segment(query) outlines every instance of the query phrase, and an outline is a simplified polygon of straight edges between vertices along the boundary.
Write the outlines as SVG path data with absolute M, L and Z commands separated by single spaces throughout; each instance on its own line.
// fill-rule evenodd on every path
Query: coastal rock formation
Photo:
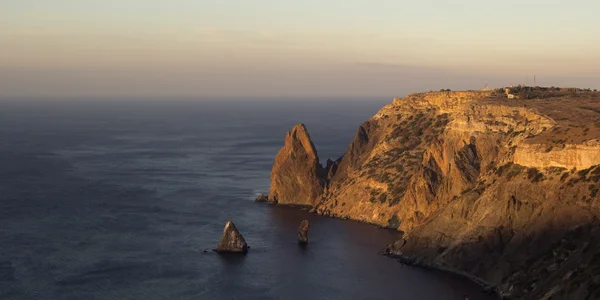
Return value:
M 270 202 L 268 196 L 263 194 L 259 194 L 255 200 L 255 202 Z
M 248 250 L 248 246 L 246 242 L 232 221 L 227 221 L 227 222 L 224 228 L 222 237 L 214 251 L 222 253 L 228 252 L 237 253 L 246 253 Z
M 300 224 L 298 234 L 298 239 L 299 243 L 304 244 L 308 243 L 308 232 L 310 225 L 308 220 L 303 220 Z
M 300 205 L 313 206 L 323 191 L 325 184 L 326 171 L 320 164 L 316 149 L 311 140 L 306 127 L 302 124 L 298 124 L 293 127 L 293 129 L 286 134 L 284 146 L 280 149 L 275 158 L 271 174 L 271 185 L 268 198 L 271 202 L 282 204 Z
M 288 182 L 311 182 L 310 200 L 302 203 L 314 205 L 313 211 L 323 215 L 351 219 L 397 229 L 404 233 L 402 240 L 388 246 L 386 251 L 412 263 L 456 271 L 489 283 L 502 293 L 518 299 L 552 298 L 557 299 L 594 299 L 600 296 L 600 281 L 590 274 L 600 269 L 600 251 L 593 240 L 600 232 L 600 93 L 582 92 L 566 95 L 553 95 L 540 99 L 502 99 L 493 91 L 462 92 L 435 92 L 415 94 L 393 100 L 359 128 L 344 155 L 334 161 L 329 160 L 323 173 L 316 167 L 295 173 L 297 160 L 281 160 L 273 171 L 277 180 L 275 188 L 291 196 L 294 185 L 286 186 Z M 318 158 L 310 161 L 312 166 L 318 165 Z
M 590 141 L 585 144 L 579 145 L 563 145 L 558 149 L 550 149 L 550 151 L 546 151 L 550 147 L 547 145 L 523 145 L 515 150 L 514 162 L 524 166 L 541 168 L 554 167 L 561 167 L 569 169 L 587 169 L 597 164 L 600 160 L 600 148 L 596 141 Z

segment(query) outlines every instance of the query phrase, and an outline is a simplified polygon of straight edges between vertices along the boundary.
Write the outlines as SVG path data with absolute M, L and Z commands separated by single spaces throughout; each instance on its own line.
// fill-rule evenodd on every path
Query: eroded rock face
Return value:
M 305 153 L 304 144 L 288 135 L 284 149 L 278 155 L 287 165 L 274 170 L 272 177 L 280 177 L 275 189 L 288 195 L 295 195 L 294 181 L 308 182 L 307 178 L 326 183 L 314 209 L 319 214 L 356 220 L 398 229 L 404 232 L 403 239 L 389 246 L 385 252 L 402 256 L 414 263 L 451 269 L 477 277 L 518 299 L 539 299 L 550 295 L 554 299 L 597 299 L 600 295 L 600 276 L 593 276 L 600 268 L 598 244 L 600 232 L 600 159 L 596 153 L 600 136 L 600 93 L 569 99 L 520 100 L 510 101 L 496 99 L 488 92 L 448 92 L 414 94 L 387 105 L 360 127 L 344 155 L 336 161 L 327 161 L 327 175 L 295 165 L 302 162 L 319 160 L 299 159 L 297 153 Z M 283 185 L 292 182 L 289 189 Z
M 232 221 L 228 221 L 224 228 L 222 237 L 217 246 L 213 251 L 223 253 L 229 252 L 234 253 L 246 253 L 248 250 L 248 246 L 246 242 Z
M 325 186 L 327 173 L 324 168 L 320 165 L 318 155 L 306 128 L 303 124 L 298 124 L 293 127 L 293 129 L 286 134 L 284 146 L 280 149 L 275 158 L 271 174 L 271 185 L 268 198 L 270 202 L 275 202 L 279 204 L 302 205 L 313 206 L 321 195 Z
M 298 239 L 299 243 L 304 244 L 308 243 L 308 232 L 310 225 L 308 220 L 303 220 L 300 224 L 298 234 Z
M 591 145 L 584 144 L 578 145 L 561 145 L 562 149 L 553 149 L 549 146 L 545 145 L 534 145 L 524 144 L 517 148 L 514 157 L 514 162 L 525 166 L 538 168 L 557 167 L 563 167 L 567 169 L 587 169 L 597 164 L 600 160 L 600 145 L 592 143 L 587 143 Z

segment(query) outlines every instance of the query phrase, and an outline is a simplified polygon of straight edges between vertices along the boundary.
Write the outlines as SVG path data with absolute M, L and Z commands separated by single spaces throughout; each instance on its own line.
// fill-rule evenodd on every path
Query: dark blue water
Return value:
M 277 101 L 4 101 L 0 106 L 0 299 L 464 299 L 465 294 L 477 300 L 478 289 L 468 282 L 443 274 L 404 266 L 391 259 L 377 255 L 378 250 L 396 238 L 396 233 L 362 224 L 315 216 L 295 209 L 253 203 L 256 193 L 268 191 L 272 159 L 283 143 L 284 133 L 299 121 L 306 124 L 323 159 L 341 156 L 360 124 L 374 114 L 388 99 L 379 100 Z M 202 250 L 216 246 L 225 222 L 233 220 L 252 248 L 246 256 L 224 256 Z M 301 219 L 311 220 L 310 243 L 306 249 L 296 244 L 296 231 Z

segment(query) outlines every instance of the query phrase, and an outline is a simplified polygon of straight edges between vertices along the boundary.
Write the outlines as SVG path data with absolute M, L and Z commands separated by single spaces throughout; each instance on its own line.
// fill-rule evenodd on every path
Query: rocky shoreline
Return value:
M 381 254 L 394 259 L 395 259 L 400 263 L 405 265 L 414 266 L 421 268 L 432 270 L 440 271 L 464 278 L 476 284 L 481 287 L 482 291 L 487 294 L 494 295 L 498 297 L 498 299 L 504 299 L 510 297 L 509 294 L 502 291 L 496 286 L 482 279 L 467 273 L 461 271 L 431 263 L 426 262 L 424 258 L 409 256 L 405 256 L 401 254 L 385 253 L 385 252 Z
M 399 253 L 392 253 L 390 249 L 390 244 L 378 254 L 386 256 L 397 261 L 402 264 L 431 270 L 440 271 L 464 278 L 472 282 L 481 287 L 482 291 L 487 294 L 498 296 L 498 299 L 504 299 L 510 296 L 508 293 L 502 291 L 496 286 L 468 273 L 439 265 L 426 262 L 424 258 L 403 255 Z M 379 225 L 380 224 L 371 223 L 359 220 L 353 220 L 348 217 L 341 217 L 329 214 L 324 214 L 317 212 L 315 208 L 307 209 L 310 207 L 298 205 L 289 204 L 284 206 L 291 207 L 300 209 L 316 215 L 333 218 L 341 220 L 349 220 L 353 222 L 374 226 L 383 229 L 390 230 L 390 228 Z M 271 203 L 266 200 L 267 195 L 261 194 L 254 201 L 258 203 L 265 202 L 273 205 L 278 203 Z
M 600 250 L 589 251 L 589 235 L 576 234 L 576 228 L 585 228 L 596 236 L 596 220 L 600 219 L 600 156 L 595 154 L 600 146 L 587 154 L 584 165 L 576 159 L 578 154 L 563 153 L 564 145 L 590 145 L 600 138 L 600 117 L 593 112 L 600 111 L 600 93 L 580 91 L 578 95 L 559 95 L 542 100 L 504 100 L 500 91 L 424 92 L 396 99 L 359 127 L 354 138 L 343 155 L 334 161 L 330 160 L 323 167 L 305 125 L 299 124 L 286 134 L 284 145 L 277 154 L 273 164 L 269 194 L 256 200 L 281 205 L 301 205 L 320 215 L 351 220 L 397 230 L 403 234 L 402 240 L 388 247 L 388 251 L 404 263 L 450 272 L 466 277 L 503 297 L 522 299 L 540 298 L 545 299 L 600 298 L 600 276 L 589 276 L 600 269 Z M 522 152 L 538 150 L 524 160 Z

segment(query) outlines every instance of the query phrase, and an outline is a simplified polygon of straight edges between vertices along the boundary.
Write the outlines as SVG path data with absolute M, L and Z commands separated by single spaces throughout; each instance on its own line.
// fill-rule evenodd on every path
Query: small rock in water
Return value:
M 260 194 L 255 200 L 255 202 L 269 202 L 268 196 L 264 194 Z
M 307 220 L 303 220 L 300 224 L 299 230 L 298 233 L 298 239 L 299 243 L 304 244 L 308 243 L 308 230 L 310 226 L 309 221 Z
M 228 221 L 225 226 L 222 237 L 217 246 L 213 251 L 222 253 L 225 252 L 242 253 L 246 253 L 249 247 L 243 237 L 239 232 L 232 221 Z

